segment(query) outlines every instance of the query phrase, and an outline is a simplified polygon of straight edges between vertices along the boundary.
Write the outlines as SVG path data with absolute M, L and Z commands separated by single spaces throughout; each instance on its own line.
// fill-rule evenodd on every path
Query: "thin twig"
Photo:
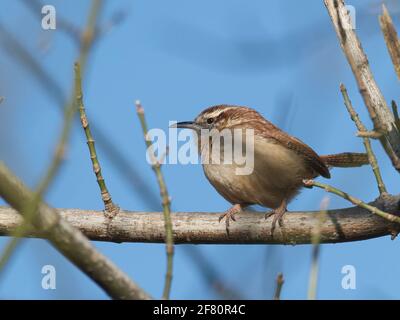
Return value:
M 392 110 L 394 115 L 395 121 L 396 126 L 398 131 L 400 132 L 400 120 L 398 110 L 398 108 L 396 103 L 393 99 L 391 105 L 392 106 Z
M 105 209 L 105 213 L 109 218 L 113 218 L 119 211 L 119 207 L 113 203 L 112 199 L 107 187 L 104 179 L 102 175 L 101 167 L 98 158 L 95 146 L 95 141 L 93 138 L 90 128 L 88 118 L 87 118 L 83 101 L 83 97 L 81 75 L 80 67 L 79 63 L 75 63 L 76 73 L 76 102 L 79 108 L 80 117 L 82 126 L 84 130 L 91 159 L 93 167 L 93 172 L 95 173 L 96 177 L 100 190 L 102 199 L 104 203 Z
M 38 209 L 32 221 L 32 225 L 40 236 L 49 240 L 54 247 L 103 289 L 108 295 L 114 299 L 150 299 L 149 295 L 120 270 L 109 260 L 95 249 L 91 242 L 77 229 L 73 227 L 60 216 L 57 211 L 44 203 L 40 202 L 37 207 Z M 31 191 L 0 161 L 0 196 L 23 216 L 26 214 L 25 208 L 31 204 L 34 200 L 35 194 Z M 98 221 L 104 225 L 104 217 Z
M 386 193 L 387 191 L 381 175 L 379 166 L 378 165 L 377 160 L 372 148 L 369 138 L 365 137 L 364 136 L 363 141 L 368 157 L 369 162 L 371 166 L 376 179 L 377 184 L 380 194 Z M 353 107 L 344 84 L 340 84 L 340 89 L 344 99 L 344 103 L 351 117 L 360 133 L 363 133 L 367 131 L 366 127 L 364 125 L 361 121 L 358 115 Z
M 81 33 L 81 40 L 79 54 L 79 62 L 81 69 L 82 74 L 84 74 L 87 63 L 86 63 L 91 49 L 97 39 L 96 34 L 96 29 L 97 19 L 100 14 L 102 6 L 102 0 L 92 0 L 92 2 L 87 22 L 85 29 Z
M 321 229 L 324 222 L 327 218 L 327 212 L 329 200 L 328 196 L 322 200 L 321 204 L 321 208 L 320 212 L 316 216 L 317 221 L 314 228 L 312 234 L 312 257 L 310 275 L 309 279 L 308 296 L 308 300 L 315 300 L 317 295 L 317 289 L 319 270 L 320 242 L 321 244 Z
M 152 161 L 151 165 L 156 175 L 158 184 L 159 185 L 161 197 L 165 223 L 165 230 L 166 238 L 165 236 L 167 259 L 167 269 L 164 288 L 162 297 L 165 299 L 169 299 L 170 295 L 172 278 L 173 266 L 174 243 L 171 216 L 170 203 L 170 199 L 166 185 L 161 170 L 161 165 L 159 160 L 154 159 L 154 155 L 152 151 L 152 146 L 151 142 L 148 138 L 148 133 L 147 124 L 145 120 L 144 110 L 140 102 L 141 101 L 136 101 L 136 109 L 142 128 L 147 148 Z
M 395 154 L 388 141 L 384 139 L 380 139 L 380 141 L 385 151 L 391 160 L 393 168 L 394 167 L 399 173 L 400 171 L 400 158 L 398 158 L 396 154 Z
M 390 214 L 378 208 L 366 203 L 359 199 L 350 195 L 347 193 L 327 184 L 320 183 L 313 180 L 304 180 L 304 185 L 308 187 L 317 187 L 321 188 L 330 193 L 335 194 L 340 197 L 349 201 L 355 205 L 365 209 L 391 222 L 400 223 L 400 217 L 396 216 L 397 215 Z
M 274 296 L 274 300 L 280 300 L 282 288 L 284 283 L 284 278 L 282 273 L 279 273 L 276 280 L 276 286 Z
M 356 134 L 356 136 L 364 138 L 376 139 L 380 139 L 382 138 L 384 134 L 380 132 L 374 131 L 375 130 L 370 131 L 366 130 L 367 131 L 358 131 Z
M 383 33 L 387 48 L 389 52 L 394 68 L 398 78 L 400 81 L 400 42 L 398 37 L 397 32 L 394 26 L 391 18 L 387 9 L 383 3 L 382 7 L 383 13 L 379 16 L 379 20 L 381 28 Z

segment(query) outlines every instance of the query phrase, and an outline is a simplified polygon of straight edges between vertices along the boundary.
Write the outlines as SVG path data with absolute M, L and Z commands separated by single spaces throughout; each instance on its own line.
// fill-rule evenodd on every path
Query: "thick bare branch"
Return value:
M 40 203 L 32 224 L 42 237 L 46 238 L 65 256 L 101 287 L 114 299 L 149 299 L 150 297 L 125 274 L 121 271 L 110 261 L 96 250 L 87 238 L 80 232 L 59 216 L 56 210 L 43 203 Z M 26 204 L 32 201 L 33 193 L 26 188 L 1 162 L 0 165 L 0 196 L 23 215 Z M 22 218 L 13 211 L 13 215 L 16 221 L 22 222 Z M 106 222 L 102 224 L 106 227 Z
M 310 244 L 318 212 L 289 212 L 283 217 L 284 227 L 277 229 L 272 238 L 271 233 L 271 224 L 264 220 L 264 214 L 253 212 L 244 212 L 237 215 L 237 221 L 231 224 L 229 238 L 226 233 L 225 225 L 218 223 L 219 213 L 183 212 L 171 214 L 174 233 L 174 240 L 176 244 L 293 244 Z M 102 211 L 74 209 L 57 209 L 61 216 L 73 226 L 81 230 L 89 239 L 103 241 L 118 242 L 132 242 L 165 243 L 165 234 L 164 218 L 162 212 L 131 212 L 122 210 L 109 224 Z M 328 243 L 347 242 L 374 238 L 392 234 L 397 225 L 386 220 L 362 208 L 353 207 L 349 208 L 327 211 L 327 219 L 321 224 L 320 233 L 320 243 Z M 18 224 L 21 220 L 12 208 L 0 207 L 0 235 L 8 235 Z M 396 196 L 386 195 L 371 204 L 389 213 L 399 214 L 400 195 Z M 35 236 L 32 232 L 30 236 Z
M 400 172 L 400 136 L 395 124 L 395 120 L 372 74 L 366 54 L 365 54 L 355 31 L 352 27 L 351 19 L 343 0 L 324 0 L 325 4 L 330 16 L 341 46 L 356 79 L 358 87 L 369 113 L 370 117 L 373 122 L 375 131 L 385 134 L 379 139 L 384 147 L 386 152 L 392 161 L 394 167 Z

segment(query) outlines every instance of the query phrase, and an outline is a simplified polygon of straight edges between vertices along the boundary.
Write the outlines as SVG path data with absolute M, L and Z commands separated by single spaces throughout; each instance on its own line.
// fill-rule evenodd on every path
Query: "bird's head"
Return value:
M 237 126 L 243 124 L 243 122 L 249 119 L 249 117 L 260 116 L 255 110 L 245 107 L 228 105 L 216 105 L 208 108 L 202 111 L 193 121 L 189 121 L 179 122 L 174 125 L 174 127 L 181 128 L 186 128 L 194 130 L 199 132 L 203 129 L 208 130 L 216 129 L 220 131 L 224 129 L 229 129 Z

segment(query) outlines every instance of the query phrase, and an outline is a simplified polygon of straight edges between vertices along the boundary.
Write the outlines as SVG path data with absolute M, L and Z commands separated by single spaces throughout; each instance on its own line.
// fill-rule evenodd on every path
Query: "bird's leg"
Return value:
M 272 210 L 265 215 L 265 219 L 268 219 L 269 217 L 274 216 L 272 223 L 271 230 L 271 235 L 273 235 L 276 226 L 276 222 L 278 222 L 280 227 L 284 226 L 283 225 L 282 217 L 287 211 L 287 201 L 285 200 L 283 200 L 279 207 Z
M 236 221 L 235 217 L 234 215 L 239 212 L 243 209 L 241 205 L 239 204 L 235 204 L 230 208 L 223 214 L 219 217 L 219 222 L 221 222 L 225 217 L 226 221 L 225 219 L 227 233 L 229 236 L 229 228 L 230 220 Z

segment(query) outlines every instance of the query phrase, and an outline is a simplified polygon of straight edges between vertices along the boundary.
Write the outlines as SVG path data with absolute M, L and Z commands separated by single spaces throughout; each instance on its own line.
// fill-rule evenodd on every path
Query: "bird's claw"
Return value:
M 235 214 L 239 212 L 241 209 L 240 205 L 235 205 L 229 209 L 223 214 L 219 217 L 219 222 L 221 222 L 225 218 L 226 230 L 229 237 L 229 232 L 230 220 L 235 221 L 236 221 Z
M 265 214 L 265 219 L 267 219 L 272 216 L 274 216 L 273 219 L 271 227 L 271 235 L 273 236 L 276 226 L 277 221 L 279 225 L 282 229 L 283 225 L 283 215 L 285 214 L 286 210 L 286 208 L 282 209 L 283 208 L 278 208 L 270 211 Z

